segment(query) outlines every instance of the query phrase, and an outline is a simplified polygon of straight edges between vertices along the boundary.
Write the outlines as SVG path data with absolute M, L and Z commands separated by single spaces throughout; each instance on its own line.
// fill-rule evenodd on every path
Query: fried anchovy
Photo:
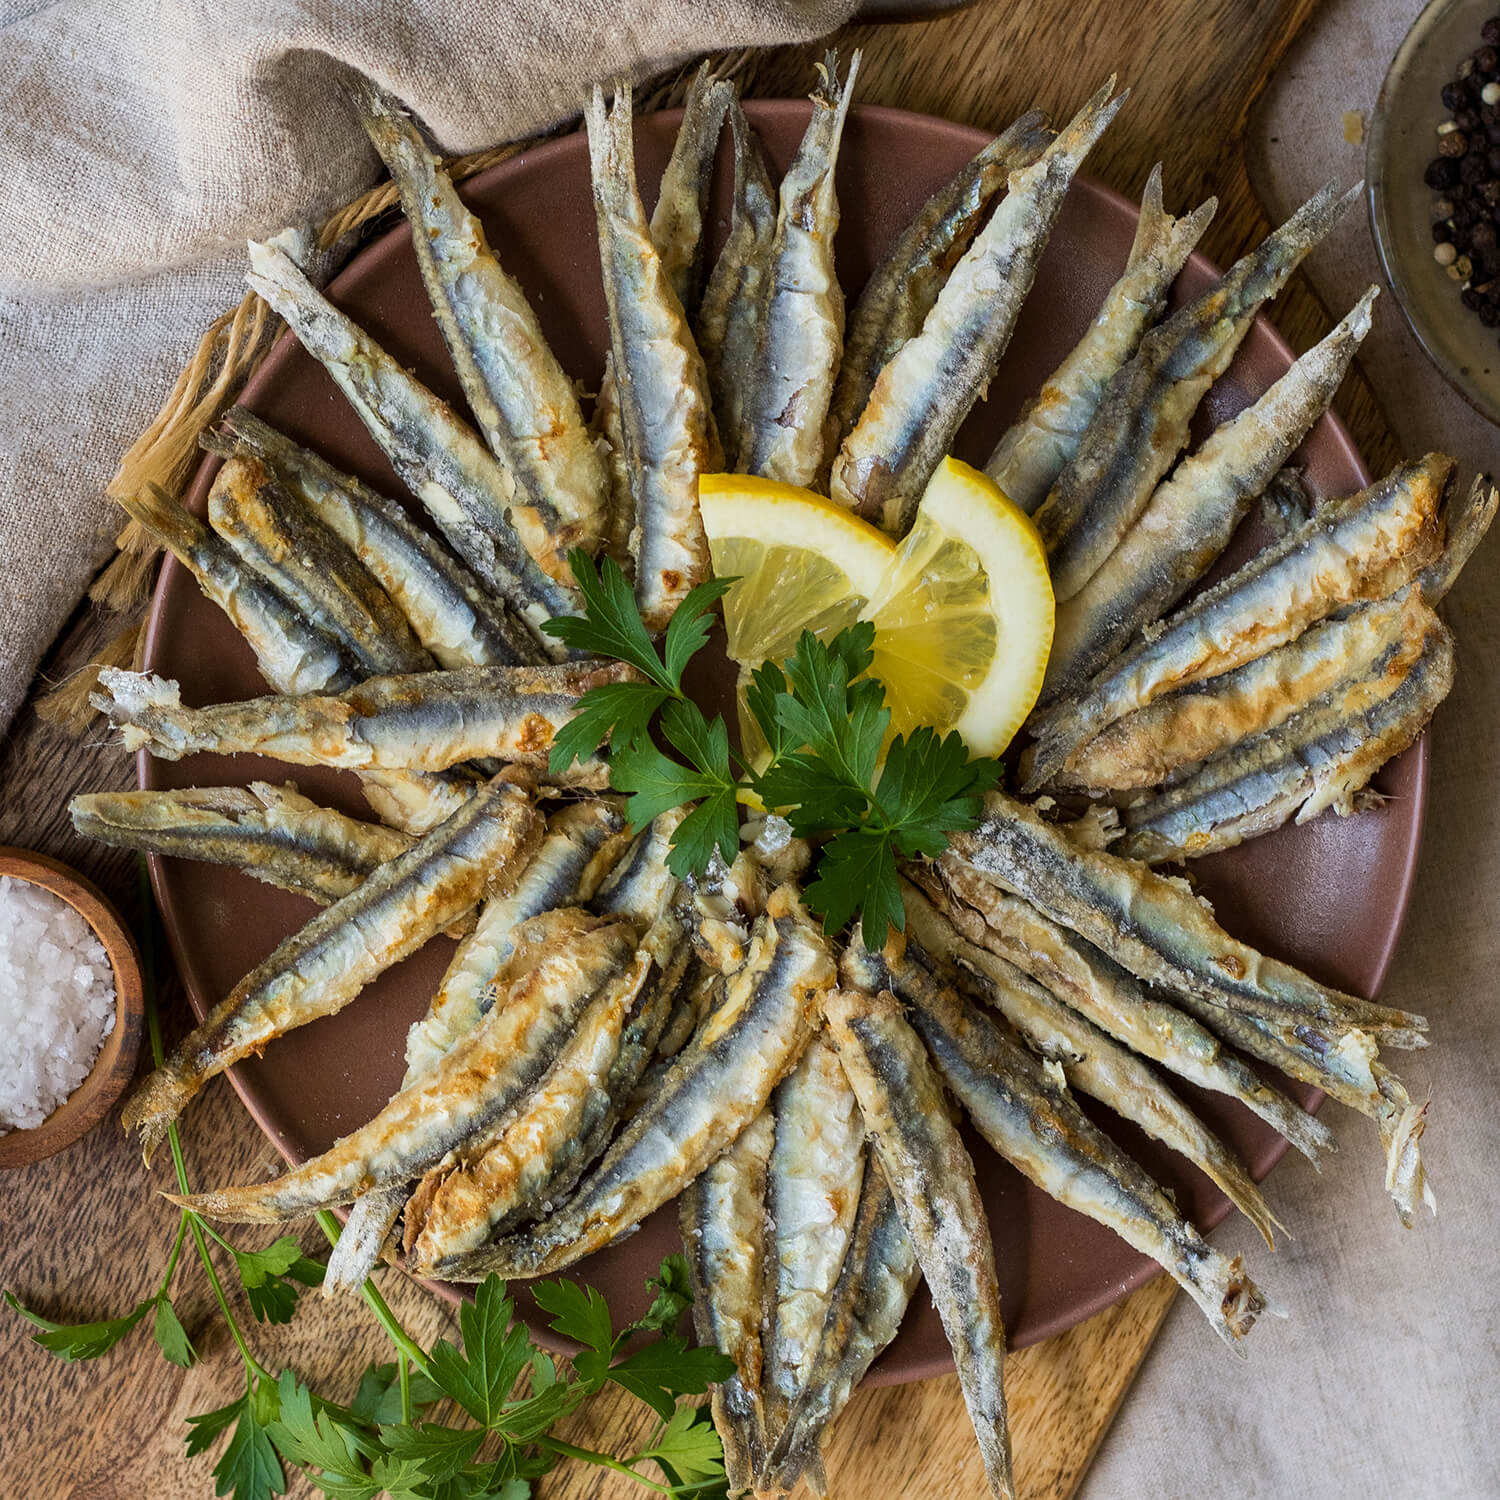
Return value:
M 830 51 L 820 68 L 821 82 L 812 97 L 813 113 L 798 149 L 781 183 L 776 228 L 761 295 L 756 346 L 743 396 L 737 462 L 740 469 L 763 477 L 805 487 L 811 485 L 824 467 L 825 422 L 842 351 L 845 304 L 834 266 L 834 241 L 840 217 L 834 176 L 843 129 L 861 58 L 856 50 L 843 83 L 839 84 L 837 54 Z
M 1382 765 L 1413 743 L 1451 688 L 1454 674 L 1453 637 L 1424 605 L 1425 628 L 1394 643 L 1363 671 L 1351 675 L 1277 727 L 1261 731 L 1209 760 L 1194 775 L 1124 810 L 1126 834 L 1117 848 L 1121 856 L 1156 863 L 1197 857 L 1231 847 L 1292 820 L 1304 824 L 1331 807 L 1344 816 L 1356 810 L 1356 800 Z
M 415 1269 L 466 1253 L 561 1204 L 604 1149 L 619 1123 L 626 1102 L 654 1053 L 688 951 L 680 936 L 666 972 L 654 966 L 624 1012 L 613 1008 L 586 1019 L 538 1088 L 503 1128 L 464 1144 L 456 1170 L 437 1169 L 420 1219 L 408 1218 L 405 1234 L 409 1267 Z M 648 946 L 638 954 L 643 961 L 651 957 Z
M 697 309 L 703 256 L 703 225 L 715 154 L 725 114 L 736 93 L 732 83 L 713 77 L 706 61 L 696 73 L 685 98 L 683 117 L 670 159 L 664 169 L 649 226 L 651 238 L 658 252 L 666 277 L 689 319 Z
M 220 607 L 254 652 L 261 675 L 277 692 L 292 693 L 339 689 L 353 684 L 358 676 L 340 645 L 286 602 L 284 598 L 248 570 L 234 551 L 188 510 L 156 486 L 150 485 L 119 502 L 129 515 L 168 550 L 192 574 L 205 596 Z
M 1141 513 L 1086 584 L 1058 608 L 1053 648 L 1041 696 L 1042 706 L 1075 693 L 1141 631 L 1165 614 L 1221 555 L 1250 506 L 1331 401 L 1370 325 L 1373 287 L 1327 338 L 1301 357 L 1261 398 L 1218 429 L 1155 490 Z
M 1095 947 L 1028 904 L 997 889 L 960 860 L 911 872 L 968 942 L 1008 961 L 1120 1044 L 1198 1086 L 1236 1099 L 1278 1131 L 1316 1165 L 1321 1152 L 1336 1150 L 1336 1142 L 1329 1128 L 1259 1077 L 1256 1072 L 1221 1044 L 1216 1033 L 1145 985 Z
M 720 464 L 706 375 L 681 306 L 652 239 L 636 184 L 629 85 L 619 84 L 611 110 L 606 112 L 602 90 L 596 86 L 585 110 L 602 269 L 609 319 L 613 368 L 634 518 L 630 539 L 638 606 L 649 628 L 663 630 L 680 600 L 709 570 L 707 545 L 697 507 L 697 476 Z
M 281 693 L 338 692 L 354 684 L 359 677 L 335 641 L 311 625 L 279 595 L 248 573 L 232 550 L 185 509 L 155 487 L 151 487 L 123 503 L 125 509 L 173 552 L 195 576 L 206 596 L 221 607 L 255 652 L 263 677 Z M 383 823 L 415 836 L 425 834 L 459 809 L 477 784 L 466 773 L 455 772 L 437 776 L 407 771 L 366 771 L 359 776 L 365 797 Z
M 325 905 L 350 894 L 363 880 L 411 846 L 413 838 L 396 830 L 352 818 L 310 801 L 290 785 L 279 787 L 255 780 L 248 786 L 86 794 L 74 798 L 68 806 L 73 825 L 80 834 L 108 845 L 224 865 Z
M 1336 1034 L 1362 1028 L 1392 1045 L 1423 1046 L 1424 1019 L 1335 990 L 1231 937 L 1214 920 L 1205 905 L 1182 882 L 1162 877 L 1143 865 L 1105 852 L 1079 848 L 1028 806 L 994 792 L 986 797 L 984 814 L 975 830 L 954 835 L 940 863 L 962 859 L 990 880 L 1021 897 L 1089 941 L 1146 982 L 1201 996 L 1233 1012 L 1272 1017 L 1278 1024 L 1325 1026 Z
M 1305 255 L 1323 238 L 1360 189 L 1341 196 L 1332 183 L 1313 196 L 1293 217 L 1233 266 L 1218 283 L 1145 336 L 1136 355 L 1110 380 L 1077 453 L 1059 476 L 1034 519 L 1048 549 L 1055 594 L 1060 603 L 1077 593 L 1104 561 L 1139 514 L 1151 492 L 1187 440 L 1190 418 L 1211 384 L 1224 372 L 1262 304 L 1278 292 Z
M 649 964 L 635 955 L 635 931 L 629 922 L 596 920 L 576 910 L 565 910 L 534 919 L 522 933 L 505 998 L 477 1028 L 416 1083 L 397 1094 L 375 1118 L 312 1159 L 273 1181 L 197 1194 L 173 1200 L 204 1214 L 233 1222 L 285 1221 L 331 1208 L 373 1188 L 416 1177 L 475 1132 L 504 1117 L 540 1086 L 573 1036 L 589 1036 L 600 1011 L 617 1019 L 627 1012 Z
M 530 632 L 440 542 L 412 522 L 403 507 L 283 435 L 238 405 L 224 414 L 224 432 L 209 431 L 200 437 L 200 445 L 213 452 L 254 456 L 271 469 L 284 487 L 299 495 L 356 555 L 400 609 L 422 643 L 442 667 L 519 664 L 548 659 Z
M 1087 1118 L 1067 1091 L 1026 1049 L 1010 1039 L 992 1017 L 910 959 L 901 964 L 899 974 L 892 973 L 880 955 L 865 953 L 857 938 L 844 959 L 844 971 L 863 984 L 892 988 L 908 1003 L 908 1019 L 926 1044 L 939 1072 L 990 1145 L 1050 1197 L 1113 1229 L 1134 1248 L 1156 1260 L 1188 1292 L 1223 1341 L 1236 1351 L 1267 1302 L 1239 1259 L 1222 1257 L 1178 1212 L 1156 1182 Z
M 634 562 L 630 550 L 630 539 L 635 523 L 634 501 L 624 443 L 618 384 L 615 375 L 612 351 L 606 351 L 604 367 L 591 421 L 591 431 L 604 456 L 608 502 L 603 551 L 619 565 L 628 579 L 634 579 Z
M 972 158 L 926 201 L 886 249 L 849 316 L 842 361 L 829 410 L 828 453 L 832 456 L 862 414 L 880 372 L 906 341 L 919 333 L 955 263 L 967 251 L 987 210 L 1004 188 L 1010 174 L 1034 163 L 1052 138 L 1043 114 L 1035 109 L 1018 118 Z
M 728 106 L 734 146 L 734 183 L 731 222 L 726 242 L 707 280 L 694 323 L 694 335 L 704 361 L 726 468 L 735 469 L 738 463 L 745 391 L 749 385 L 759 329 L 758 312 L 769 271 L 777 221 L 777 202 L 760 145 L 737 99 Z
M 766 1256 L 764 1203 L 774 1133 L 771 1115 L 763 1110 L 728 1148 L 681 1194 L 678 1217 L 693 1290 L 693 1318 L 699 1342 L 717 1349 L 735 1363 L 735 1373 L 715 1387 L 712 1402 L 713 1418 L 722 1442 L 729 1495 L 740 1496 L 750 1491 L 765 1462 L 768 1447 L 761 1393 L 763 1354 L 761 1326 L 763 1280 Z
M 775 1124 L 775 1145 L 770 1161 L 766 1204 L 769 1224 L 768 1319 L 763 1396 L 770 1433 L 778 1434 L 793 1403 L 805 1388 L 852 1232 L 865 1168 L 862 1117 L 833 1044 L 821 1035 L 814 1038 L 798 1065 L 773 1093 L 770 1108 Z
M 792 887 L 781 887 L 771 895 L 765 914 L 757 920 L 743 965 L 728 979 L 725 996 L 688 1047 L 672 1060 L 656 1089 L 563 1208 L 533 1228 L 430 1268 L 431 1273 L 450 1279 L 475 1280 L 493 1271 L 505 1276 L 532 1277 L 554 1273 L 617 1238 L 696 1177 L 764 1107 L 772 1089 L 796 1063 L 810 1036 L 809 1017 L 835 974 L 826 939 L 802 910 Z
M 1360 678 L 1404 640 L 1421 640 L 1430 613 L 1413 584 L 1387 598 L 1354 605 L 1312 626 L 1295 639 L 1229 672 L 1169 693 L 1115 722 L 1072 754 L 1052 784 L 1061 788 L 1125 792 L 1175 783 L 1202 763 L 1249 739 L 1274 730 L 1345 680 Z
M 823 1002 L 829 1030 L 858 1102 L 865 1126 L 948 1337 L 993 1496 L 1013 1500 L 1015 1495 L 1003 1383 L 1004 1332 L 992 1244 L 970 1157 L 949 1114 L 940 1082 L 922 1042 L 887 989 L 875 995 L 844 987 L 829 993 Z
M 455 955 L 426 1015 L 409 1029 L 405 1050 L 408 1083 L 432 1067 L 489 1012 L 500 992 L 500 978 L 513 955 L 522 925 L 548 911 L 586 903 L 626 839 L 623 814 L 610 799 L 592 799 L 560 808 L 547 821 L 546 832 L 511 888 L 485 902 L 473 931 Z
M 494 1133 L 466 1140 L 457 1171 L 435 1168 L 414 1196 L 424 1204 L 422 1215 L 408 1214 L 405 1238 L 415 1264 L 477 1248 L 492 1234 L 507 1230 L 542 1204 L 561 1201 L 608 1142 L 624 1103 L 653 1054 L 689 956 L 686 938 L 671 911 L 676 882 L 667 869 L 671 836 L 686 814 L 677 808 L 661 814 L 637 842 L 647 853 L 627 852 L 588 901 L 594 915 L 631 919 L 639 936 L 639 953 L 654 965 L 629 1014 L 600 1015 L 588 1033 L 580 1032 L 529 1102 Z
M 1401 1082 L 1378 1058 L 1378 1047 L 1368 1034 L 1355 1032 L 1335 1045 L 1311 1028 L 1277 1029 L 1268 1023 L 1232 1013 L 1196 996 L 1184 995 L 1181 1002 L 1238 1048 L 1273 1065 L 1288 1076 L 1324 1090 L 1330 1097 L 1360 1112 L 1376 1123 L 1385 1160 L 1385 1185 L 1403 1224 L 1410 1228 L 1419 1202 L 1435 1213 L 1435 1201 L 1421 1160 L 1420 1141 L 1425 1131 L 1428 1103 L 1416 1105 Z
M 994 215 L 953 270 L 917 335 L 908 340 L 880 372 L 863 412 L 833 461 L 830 495 L 896 535 L 905 531 L 924 488 L 976 400 L 988 385 L 1003 354 L 1066 192 L 1084 156 L 1116 114 L 1126 95 L 1110 101 L 1112 78 L 1059 134 L 1035 163 L 1016 173 Z
M 504 271 L 489 246 L 480 220 L 463 205 L 452 183 L 399 103 L 362 78 L 350 91 L 363 127 L 387 166 L 412 230 L 413 248 L 434 313 L 470 407 L 492 452 L 513 480 L 521 502 L 547 526 L 556 555 L 563 558 L 572 546 L 596 546 L 603 524 L 604 477 L 600 460 L 587 434 L 574 386 L 549 348 L 539 320 L 519 284 Z
M 1225 673 L 1300 635 L 1306 628 L 1350 602 L 1387 596 L 1436 559 L 1442 544 L 1443 504 L 1454 462 L 1433 453 L 1420 461 L 1401 465 L 1382 481 L 1343 499 L 1325 503 L 1305 525 L 1265 549 L 1110 663 L 1077 698 L 1063 699 L 1031 724 L 1037 739 L 1027 771 L 1026 791 L 1034 790 L 1055 775 L 1073 751 L 1111 723 L 1173 689 Z
M 125 1128 L 140 1131 L 147 1160 L 172 1121 L 205 1081 L 289 1030 L 341 1009 L 369 982 L 478 904 L 490 890 L 502 890 L 512 883 L 542 835 L 543 825 L 528 791 L 500 776 L 485 785 L 449 820 L 378 869 L 353 892 L 330 905 L 284 941 L 238 985 L 141 1085 L 123 1111 Z
M 285 319 L 305 349 L 324 365 L 401 478 L 453 546 L 485 584 L 517 610 L 535 632 L 551 616 L 576 612 L 577 596 L 568 582 L 567 563 L 545 518 L 523 496 L 514 476 L 500 465 L 471 427 L 400 365 L 368 335 L 318 292 L 281 245 L 251 243 L 249 284 Z M 556 645 L 537 635 L 550 652 Z
M 1069 1087 L 1099 1100 L 1201 1169 L 1257 1228 L 1270 1248 L 1278 1223 L 1246 1168 L 1144 1062 L 1015 966 L 967 940 L 941 912 L 909 883 L 903 889 L 908 952 L 887 959 L 900 993 L 906 963 L 917 963 L 951 987 L 962 990 L 1000 1013 L 1043 1059 L 1060 1067 Z
M 199 752 L 260 754 L 296 764 L 322 764 L 357 770 L 394 768 L 439 772 L 479 757 L 494 757 L 532 768 L 540 778 L 563 785 L 602 786 L 606 767 L 596 756 L 579 761 L 556 779 L 545 769 L 554 734 L 576 714 L 580 698 L 593 687 L 626 680 L 632 670 L 620 664 L 595 661 L 564 665 L 472 668 L 370 679 L 336 696 L 268 697 L 195 709 L 183 708 L 175 681 L 109 668 L 92 700 L 123 732 L 127 748 L 174 760 Z
M 794 1402 L 766 1465 L 767 1489 L 791 1490 L 799 1479 L 818 1465 L 820 1439 L 829 1422 L 841 1411 L 874 1360 L 894 1338 L 922 1272 L 878 1158 L 866 1164 L 855 1224 L 801 1396 Z
M 406 1069 L 400 1089 L 409 1088 L 431 1070 L 489 1013 L 502 991 L 502 978 L 524 924 L 548 911 L 581 904 L 591 896 L 626 840 L 624 815 L 611 799 L 598 798 L 563 806 L 548 819 L 546 833 L 512 890 L 484 903 L 472 933 L 461 942 L 424 1017 L 410 1026 L 406 1043 Z M 323 1286 L 326 1295 L 363 1284 L 413 1195 L 409 1183 L 402 1182 L 365 1193 L 357 1200 L 327 1266 Z
M 1170 287 L 1216 211 L 1217 200 L 1211 197 L 1188 216 L 1176 220 L 1163 208 L 1160 164 L 1155 165 L 1147 181 L 1135 237 L 1124 272 L 1108 292 L 1087 331 L 1000 440 L 985 468 L 1009 498 L 1029 514 L 1037 510 L 1068 463 L 1074 458 L 1111 378 L 1135 352 L 1147 328 L 1161 316 Z
M 223 463 L 210 489 L 208 505 L 209 524 L 249 567 L 285 596 L 300 613 L 337 640 L 366 676 L 432 670 L 436 663 L 418 641 L 403 614 L 346 544 L 276 481 L 257 459 L 237 456 Z

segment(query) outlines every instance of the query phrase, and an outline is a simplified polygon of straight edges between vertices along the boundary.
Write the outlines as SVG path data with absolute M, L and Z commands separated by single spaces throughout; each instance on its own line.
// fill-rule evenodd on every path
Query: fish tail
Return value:
M 1249 313 L 1262 302 L 1277 293 L 1307 254 L 1323 239 L 1362 191 L 1362 182 L 1341 194 L 1336 182 L 1329 182 L 1308 199 L 1294 214 L 1232 268 L 1225 279 L 1225 290 L 1230 293 L 1224 315 L 1233 318 Z
M 125 748 L 131 752 L 144 748 L 163 758 L 176 759 L 192 749 L 178 721 L 183 713 L 178 682 L 148 673 L 139 673 L 118 668 L 101 668 L 98 675 L 100 691 L 90 694 L 90 703 L 121 730 Z
M 1434 607 L 1448 592 L 1489 528 L 1500 505 L 1500 491 L 1490 484 L 1486 476 L 1480 475 L 1474 480 L 1465 500 L 1456 506 L 1450 502 L 1446 507 L 1447 540 L 1443 551 L 1437 560 L 1418 576 L 1418 587 L 1426 603 Z
M 139 1134 L 144 1162 L 149 1166 L 157 1148 L 166 1136 L 169 1127 L 176 1119 L 196 1091 L 196 1084 L 170 1062 L 153 1071 L 136 1090 L 122 1111 L 122 1125 L 127 1132 L 134 1131 Z
M 1398 1078 L 1377 1061 L 1370 1066 L 1380 1094 L 1382 1106 L 1377 1114 L 1377 1122 L 1386 1156 L 1385 1186 L 1396 1205 L 1403 1227 L 1412 1227 L 1418 1204 L 1424 1204 L 1435 1217 L 1437 1211 L 1435 1197 L 1427 1180 L 1420 1150 L 1420 1143 L 1426 1128 L 1430 1098 L 1416 1105 Z
M 139 490 L 118 500 L 129 516 L 170 550 L 178 554 L 190 552 L 204 540 L 207 531 L 200 520 L 156 484 L 149 483 Z

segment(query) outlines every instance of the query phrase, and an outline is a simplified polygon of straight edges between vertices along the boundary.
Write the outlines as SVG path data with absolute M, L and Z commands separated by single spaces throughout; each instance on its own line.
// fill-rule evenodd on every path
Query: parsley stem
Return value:
M 165 1269 L 158 1296 L 165 1297 L 171 1284 L 187 1234 L 187 1212 L 184 1210 L 179 1212 L 179 1222 L 171 1253 Z
M 248 1376 L 255 1375 L 268 1380 L 274 1380 L 269 1371 L 259 1363 L 249 1349 L 239 1325 L 230 1306 L 221 1281 L 214 1266 L 208 1244 L 204 1236 L 202 1222 L 196 1214 L 189 1214 L 190 1228 L 196 1242 L 200 1259 L 230 1331 L 245 1364 Z
M 410 1367 L 408 1359 L 404 1351 L 398 1349 L 397 1358 L 397 1365 L 400 1393 L 402 1424 L 408 1426 L 412 1424 L 413 1412 L 410 1381 Z
M 372 1312 L 400 1353 L 425 1375 L 431 1376 L 431 1366 L 427 1356 L 405 1330 L 371 1279 L 367 1278 L 361 1286 L 361 1294 Z M 317 1221 L 331 1246 L 338 1243 L 341 1231 L 338 1221 L 331 1212 L 324 1210 L 316 1214 Z M 404 1363 L 401 1370 L 404 1382 L 406 1374 Z M 404 1390 L 404 1394 L 409 1400 L 409 1393 Z
M 663 1494 L 671 1495 L 675 1492 L 671 1486 L 653 1480 L 621 1461 L 606 1453 L 574 1445 L 550 1436 L 543 1436 L 534 1440 L 538 1447 L 565 1457 L 607 1468 L 631 1478 L 643 1486 Z

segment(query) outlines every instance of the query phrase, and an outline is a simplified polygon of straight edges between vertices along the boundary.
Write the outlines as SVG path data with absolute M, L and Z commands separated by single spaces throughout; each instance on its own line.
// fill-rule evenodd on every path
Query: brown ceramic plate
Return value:
M 1197 866 L 1222 920 L 1236 933 L 1344 988 L 1371 995 L 1385 973 L 1405 904 L 1421 827 L 1425 760 L 1421 745 L 1383 772 L 1384 806 L 1352 820 L 1323 819 Z M 307 1157 L 377 1112 L 401 1078 L 405 1028 L 421 1014 L 453 950 L 439 940 L 370 987 L 356 1003 L 271 1045 L 265 1059 L 232 1070 L 232 1080 L 261 1126 L 290 1161 Z M 595 389 L 607 342 L 584 138 L 576 135 L 539 146 L 475 179 L 465 190 L 505 263 L 527 288 L 563 366 Z M 978 1143 L 974 1145 L 997 1250 L 1008 1325 L 1017 1346 L 1054 1334 L 1103 1308 L 1151 1276 L 1156 1268 L 1107 1230 L 1057 1206 Z M 1074 343 L 1125 260 L 1136 225 L 1133 204 L 1086 180 L 1070 193 L 1000 375 L 960 436 L 959 456 L 980 462 L 1020 404 Z M 971 129 L 886 108 L 851 113 L 838 172 L 843 215 L 836 253 L 845 289 L 857 293 L 888 237 L 985 139 Z M 200 1014 L 312 912 L 307 902 L 216 867 L 153 859 L 154 884 L 187 991 Z M 181 569 L 167 562 L 150 616 L 146 666 L 180 680 L 188 704 L 238 699 L 265 692 L 247 648 Z M 462 399 L 424 296 L 404 226 L 363 251 L 332 285 L 332 296 L 434 389 L 459 405 Z M 395 495 L 403 490 L 325 372 L 286 337 L 245 392 L 245 404 L 331 460 Z M 291 777 L 311 796 L 359 813 L 357 789 L 341 774 L 204 756 L 177 763 L 141 760 L 142 785 L 169 787 Z M 679 1242 L 671 1207 L 651 1218 L 636 1236 L 580 1265 L 578 1273 L 600 1286 L 623 1315 L 642 1303 L 642 1279 Z M 1287 369 L 1292 353 L 1269 325 L 1258 323 L 1200 414 L 1204 431 L 1239 408 Z M 1209 1227 L 1225 1217 L 1229 1204 L 1207 1180 L 1128 1126 L 1100 1118 L 1171 1190 L 1194 1221 Z M 949 1367 L 949 1353 L 930 1301 L 922 1293 L 878 1372 L 885 1380 L 924 1377 Z M 1263 1176 L 1283 1153 L 1283 1142 L 1248 1112 L 1181 1084 L 1182 1091 Z M 1366 480 L 1348 433 L 1325 417 L 1301 455 L 1318 493 L 1347 493 Z M 789 161 L 809 113 L 805 102 L 775 101 L 748 106 L 777 169 Z M 637 133 L 640 180 L 655 183 L 671 146 L 678 115 L 643 119 Z M 1195 257 L 1180 280 L 1188 293 L 1204 287 L 1214 268 Z M 199 473 L 190 500 L 201 512 L 214 464 Z M 728 193 L 719 181 L 714 233 L 723 235 Z

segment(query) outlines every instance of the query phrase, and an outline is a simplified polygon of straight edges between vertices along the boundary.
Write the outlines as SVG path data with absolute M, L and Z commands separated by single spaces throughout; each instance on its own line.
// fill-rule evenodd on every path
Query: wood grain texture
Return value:
M 839 44 L 865 48 L 858 97 L 996 129 L 1033 103 L 1063 117 L 1112 71 L 1132 88 L 1132 99 L 1089 163 L 1089 170 L 1124 192 L 1138 192 L 1153 161 L 1165 160 L 1168 205 L 1180 210 L 1213 191 L 1221 207 L 1203 248 L 1224 263 L 1243 251 L 1269 227 L 1250 192 L 1240 151 L 1248 108 L 1316 0 L 1161 0 L 1148 11 L 1113 0 L 990 0 L 940 20 L 912 26 L 851 28 Z M 211 1460 L 183 1458 L 183 1418 L 234 1396 L 240 1367 L 197 1268 L 185 1256 L 178 1305 L 204 1360 L 190 1373 L 164 1364 L 144 1330 L 100 1364 L 65 1366 L 29 1347 L 21 1320 L 0 1315 L 0 1495 L 69 1500 L 168 1500 L 212 1494 Z M 118 1110 L 99 1130 L 52 1160 L 0 1175 L 0 1280 L 44 1312 L 73 1319 L 114 1314 L 155 1288 L 174 1220 L 150 1189 L 166 1184 L 163 1164 L 149 1178 L 118 1128 Z M 1021 1494 L 1028 1500 L 1064 1500 L 1072 1494 L 1173 1297 L 1173 1284 L 1162 1278 L 1066 1335 L 1012 1356 L 1007 1369 Z M 985 1487 L 955 1378 L 858 1393 L 832 1434 L 827 1463 L 834 1495 L 969 1500 Z M 87 844 L 72 833 L 64 807 L 72 792 L 133 786 L 130 761 L 105 743 L 76 744 L 25 709 L 0 753 L 0 841 L 40 849 L 82 869 L 137 923 L 140 900 L 131 856 Z M 385 1355 L 385 1339 L 359 1302 L 326 1303 L 312 1296 L 290 1329 L 251 1331 L 267 1361 L 290 1362 L 330 1396 L 347 1397 L 364 1362 Z M 195 1105 L 187 1131 L 189 1171 L 197 1182 L 253 1179 L 274 1169 L 276 1157 L 221 1079 Z M 637 1401 L 605 1398 L 574 1418 L 565 1435 L 589 1445 L 625 1452 L 647 1432 L 651 1417 Z M 803 94 L 817 47 L 759 53 L 740 72 L 749 94 Z M 1365 384 L 1354 377 L 1337 403 L 1373 469 L 1393 459 L 1392 441 Z M 45 663 L 38 691 L 78 666 L 119 627 L 115 619 L 83 612 Z M 611 1500 L 643 1493 L 626 1479 L 570 1466 L 538 1485 L 541 1500 Z M 1298 277 L 1275 304 L 1274 320 L 1299 351 L 1326 332 L 1332 321 Z M 447 1307 L 388 1271 L 383 1290 L 416 1337 L 427 1342 L 454 1323 Z M 187 1008 L 168 977 L 165 1006 L 181 1025 Z

